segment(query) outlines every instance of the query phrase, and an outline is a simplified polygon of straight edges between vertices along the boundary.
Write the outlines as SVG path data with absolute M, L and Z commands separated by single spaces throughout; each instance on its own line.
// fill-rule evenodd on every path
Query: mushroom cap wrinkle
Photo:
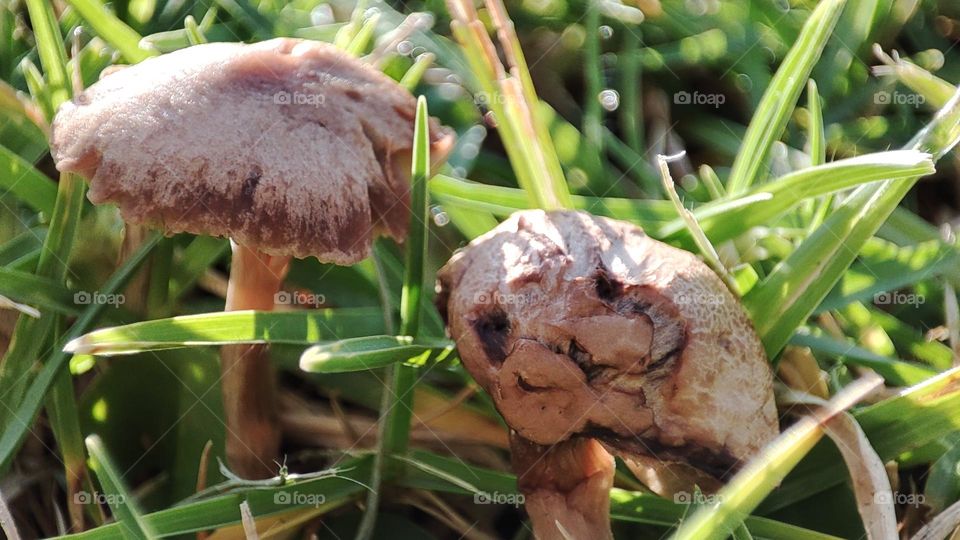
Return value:
M 416 103 L 412 95 L 388 77 L 326 43 L 280 38 L 255 44 L 217 43 L 198 45 L 147 60 L 107 76 L 61 107 L 53 123 L 52 152 L 59 170 L 80 173 L 90 179 L 89 199 L 94 203 L 117 203 L 126 222 L 155 226 L 168 233 L 186 232 L 231 237 L 241 244 L 271 255 L 315 256 L 324 261 L 348 265 L 368 256 L 373 235 L 384 234 L 400 241 L 405 237 L 409 218 L 409 174 Z M 445 155 L 451 144 L 451 132 L 431 120 L 433 158 Z
M 651 239 L 638 226 L 581 212 L 532 210 L 518 212 L 456 254 L 439 273 L 438 305 L 466 368 L 491 396 L 506 421 L 521 437 L 545 446 L 579 436 L 598 439 L 613 451 L 630 456 L 651 456 L 668 463 L 687 463 L 718 478 L 725 477 L 779 433 L 771 371 L 760 342 L 743 308 L 712 270 L 691 254 Z

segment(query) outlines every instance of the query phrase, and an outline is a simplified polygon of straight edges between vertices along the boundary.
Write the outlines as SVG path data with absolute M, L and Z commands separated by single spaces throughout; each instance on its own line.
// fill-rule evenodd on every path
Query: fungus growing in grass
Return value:
M 151 225 L 169 234 L 181 232 L 231 237 L 233 253 L 225 310 L 272 309 L 291 257 L 316 256 L 320 261 L 345 265 L 358 262 L 369 254 L 373 237 L 381 234 L 403 241 L 409 222 L 409 174 L 416 102 L 412 95 L 388 77 L 331 46 L 318 42 L 281 38 L 251 45 L 232 43 L 204 44 L 157 57 L 108 75 L 59 109 L 53 125 L 52 150 L 58 168 L 90 178 L 89 199 L 95 203 L 115 203 L 127 223 Z M 224 399 L 228 430 L 227 455 L 232 469 L 250 478 L 271 475 L 279 448 L 273 371 L 263 345 L 230 345 L 221 351 Z M 451 133 L 434 125 L 431 130 L 434 159 L 443 159 L 451 143 Z
M 496 406 L 513 431 L 512 445 L 514 466 L 539 538 L 594 537 L 609 529 L 607 500 L 613 472 L 613 461 L 606 451 L 617 454 L 642 473 L 637 475 L 660 492 L 678 488 L 677 470 L 697 484 L 725 479 L 779 432 L 770 369 L 760 342 L 743 308 L 714 272 L 693 255 L 649 238 L 637 226 L 580 212 L 520 211 L 455 255 L 439 273 L 438 305 L 466 368 L 493 399 Z M 656 474 L 671 476 L 659 486 Z

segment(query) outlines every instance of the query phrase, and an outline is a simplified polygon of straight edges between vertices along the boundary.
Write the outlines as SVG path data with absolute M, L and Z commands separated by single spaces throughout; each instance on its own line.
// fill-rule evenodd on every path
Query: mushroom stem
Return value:
M 539 540 L 595 539 L 600 540 L 613 538 L 609 522 L 609 494 L 614 479 L 614 459 L 597 440 L 582 438 L 574 438 L 549 446 L 538 445 L 511 431 L 511 450 L 513 467 L 518 477 L 518 485 L 525 498 L 525 507 L 533 525 L 535 537 Z
M 221 350 L 222 391 L 226 423 L 226 453 L 229 466 L 237 474 L 246 478 L 269 478 L 275 474 L 274 461 L 279 455 L 280 434 L 277 416 L 275 372 L 268 354 L 268 346 L 260 344 L 225 345 Z M 274 309 L 275 297 L 287 273 L 290 256 L 270 256 L 232 242 L 232 261 L 226 299 L 225 311 L 253 309 L 267 311 Z

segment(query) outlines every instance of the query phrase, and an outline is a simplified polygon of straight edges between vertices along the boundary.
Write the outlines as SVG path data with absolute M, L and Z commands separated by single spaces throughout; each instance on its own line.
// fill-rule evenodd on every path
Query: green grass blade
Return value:
M 809 154 L 811 159 L 811 166 L 823 165 L 826 161 L 826 150 L 822 104 L 816 82 L 812 79 L 808 81 L 807 89 L 808 91 L 808 100 L 809 124 L 807 129 L 808 135 Z
M 400 307 L 401 313 L 401 334 L 416 337 L 419 331 L 420 317 L 420 302 L 423 285 L 424 262 L 427 257 L 427 243 L 428 229 L 427 224 L 430 220 L 427 192 L 427 183 L 430 176 L 430 162 L 428 116 L 426 99 L 422 96 L 418 99 L 412 152 L 413 158 L 411 175 L 412 187 L 411 203 L 412 213 L 410 224 L 407 249 L 405 256 L 405 273 Z
M 611 520 L 670 527 L 683 520 L 688 511 L 688 507 L 651 494 L 636 493 L 614 488 L 611 492 Z M 755 538 L 773 540 L 841 540 L 839 537 L 803 528 L 762 517 L 749 516 L 743 521 Z
M 97 35 L 120 52 L 129 63 L 137 63 L 156 54 L 156 51 L 144 49 L 140 47 L 142 37 L 134 30 L 114 15 L 98 0 L 68 0 L 69 4 L 76 10 Z
M 68 343 L 65 348 L 68 353 L 107 355 L 128 354 L 150 350 L 245 343 L 315 344 L 320 341 L 355 335 L 381 326 L 378 308 L 342 308 L 284 312 L 235 311 L 183 316 L 148 321 L 94 331 Z
M 50 99 L 50 110 L 54 111 L 63 102 L 69 99 L 71 95 L 71 84 L 67 69 L 67 59 L 59 26 L 51 3 L 45 0 L 27 0 L 26 4 L 29 14 L 32 28 L 36 39 L 38 52 L 45 74 L 46 84 Z
M 454 344 L 447 340 L 439 340 L 415 341 L 411 336 L 369 336 L 342 340 L 313 346 L 305 351 L 300 358 L 300 367 L 303 371 L 318 373 L 335 373 L 366 370 L 389 366 L 399 362 L 404 362 L 408 365 L 422 366 L 432 359 L 448 355 L 453 350 Z
M 222 238 L 203 236 L 198 236 L 183 250 L 176 266 L 171 272 L 170 293 L 171 301 L 176 301 L 189 291 L 193 285 L 210 267 L 229 253 L 229 241 Z
M 954 369 L 923 382 L 879 403 L 854 411 L 853 414 L 882 460 L 886 461 L 893 460 L 905 452 L 919 448 L 956 432 L 956 426 L 960 424 L 960 370 Z M 847 476 L 838 451 L 832 444 L 820 443 L 762 505 L 758 511 L 765 514 L 779 510 L 844 482 Z
M 108 454 L 99 436 L 91 435 L 86 438 L 85 443 L 90 456 L 90 466 L 96 474 L 104 491 L 104 495 L 114 517 L 121 527 L 124 538 L 135 540 L 156 538 L 156 533 L 149 527 L 130 492 L 125 485 L 120 471 Z
M 335 474 L 280 485 L 278 481 L 272 484 L 249 486 L 239 486 L 227 493 L 189 502 L 143 516 L 146 524 L 156 535 L 169 536 L 189 534 L 234 525 L 240 523 L 239 505 L 243 501 L 247 501 L 254 517 L 267 516 L 315 506 L 317 501 L 324 501 L 322 506 L 355 497 L 364 490 L 369 477 L 371 462 L 370 456 L 344 461 Z M 123 538 L 121 524 L 111 523 L 83 533 L 65 536 L 60 538 L 91 540 L 117 540 Z
M 498 216 L 505 217 L 517 210 L 535 208 L 523 190 L 479 183 L 438 174 L 430 182 L 430 193 L 443 202 L 475 210 L 488 211 Z M 573 208 L 585 210 L 595 214 L 633 222 L 650 229 L 656 229 L 671 221 L 676 215 L 671 202 L 663 200 L 640 200 L 606 197 L 592 197 L 572 195 Z
M 741 149 L 736 157 L 728 184 L 728 191 L 734 194 L 741 193 L 761 178 L 762 171 L 767 165 L 771 148 L 784 131 L 805 83 L 818 59 L 845 5 L 845 0 L 826 0 L 819 3 L 807 19 L 799 36 L 784 59 L 763 96 L 746 132 Z
M 931 467 L 925 486 L 924 493 L 926 497 L 925 504 L 931 507 L 934 513 L 939 513 L 955 502 L 960 499 L 960 469 L 957 465 L 960 461 L 960 436 L 955 434 L 947 439 L 952 445 Z
M 53 211 L 57 194 L 57 185 L 30 164 L 5 147 L 0 146 L 0 196 L 9 193 L 35 210 L 50 215 Z
M 878 43 L 874 45 L 874 53 L 884 64 L 883 68 L 874 68 L 874 74 L 879 75 L 889 74 L 894 76 L 901 82 L 919 95 L 923 96 L 926 104 L 938 109 L 944 107 L 955 91 L 954 86 L 913 63 L 898 56 L 894 58 L 884 52 Z
M 874 301 L 880 304 L 911 304 L 917 307 L 926 301 L 922 294 L 895 292 L 899 289 L 940 276 L 957 268 L 960 263 L 960 251 L 954 246 L 935 240 L 907 246 L 898 246 L 874 237 L 864 245 L 857 262 L 851 265 L 837 284 L 817 308 L 815 314 L 836 309 L 855 301 Z
M 811 235 L 744 298 L 744 304 L 751 316 L 770 358 L 777 354 L 793 332 L 816 308 L 853 262 L 862 246 L 880 227 L 914 184 L 918 177 L 907 181 L 887 181 L 872 185 L 861 186 Z M 930 153 L 937 159 L 954 146 L 960 138 L 960 93 L 958 93 L 924 130 L 911 143 L 908 147 Z
M 191 45 L 196 45 L 208 43 L 208 40 L 200 26 L 192 15 L 188 15 L 184 21 L 184 30 Z
M 29 389 L 16 407 L 15 412 L 8 412 L 9 418 L 0 437 L 0 475 L 8 470 L 17 451 L 22 443 L 24 437 L 30 428 L 49 389 L 54 382 L 58 371 L 64 368 L 69 357 L 67 353 L 56 349 L 45 361 L 42 367 L 30 384 Z M 102 294 L 115 294 L 121 289 L 149 255 L 159 242 L 161 236 L 155 235 L 142 244 L 104 284 L 101 288 Z M 64 344 L 77 337 L 87 330 L 106 308 L 106 303 L 93 303 L 88 306 L 70 328 L 63 340 Z
M 66 262 L 72 249 L 85 189 L 81 179 L 73 174 L 64 173 L 61 177 L 56 201 L 49 228 L 36 268 L 36 275 L 60 282 L 64 281 L 67 271 Z M 41 350 L 47 340 L 55 322 L 53 315 L 45 315 L 38 320 L 22 315 L 16 323 L 11 344 L 0 364 L 0 388 L 4 389 L 6 402 L 15 404 L 20 403 L 29 378 L 26 374 L 41 355 Z M 1 425 L 9 428 L 9 422 L 5 420 Z M 7 416 L 4 410 L 0 418 Z
M 374 32 L 380 19 L 380 14 L 377 13 L 367 19 L 345 49 L 348 54 L 355 56 L 361 56 L 367 49 L 374 35 Z
M 428 68 L 432 65 L 437 57 L 432 53 L 424 53 L 419 55 L 414 63 L 404 74 L 399 83 L 412 93 L 419 83 Z
M 761 186 L 757 186 L 740 195 L 708 203 L 694 210 L 693 214 L 710 240 L 717 243 L 732 239 L 753 227 L 764 224 L 805 200 L 881 180 L 890 180 L 907 182 L 921 175 L 931 174 L 935 170 L 930 155 L 912 150 L 898 150 L 864 155 L 837 161 L 791 173 Z M 674 220 L 659 229 L 654 235 L 662 238 L 675 239 L 684 237 L 685 225 L 681 220 Z
M 836 395 L 825 408 L 801 419 L 768 445 L 745 465 L 714 497 L 716 502 L 702 506 L 687 520 L 682 523 L 673 536 L 673 540 L 720 540 L 727 537 L 759 504 L 801 460 L 823 436 L 823 425 L 852 406 L 882 383 L 876 375 L 855 382 Z
M 817 336 L 805 333 L 796 333 L 789 342 L 795 345 L 808 347 L 813 350 L 830 355 L 838 359 L 841 363 L 856 365 L 872 369 L 884 378 L 887 383 L 893 386 L 909 386 L 918 384 L 938 374 L 938 371 L 925 365 L 884 357 L 852 343 L 838 340 L 824 336 Z
M 400 304 L 400 333 L 415 339 L 419 332 L 424 263 L 427 257 L 428 224 L 430 220 L 427 191 L 427 184 L 430 174 L 429 116 L 425 97 L 419 96 L 417 105 L 412 154 L 411 179 L 412 183 L 410 231 L 406 246 L 404 278 Z M 390 391 L 384 393 L 380 413 L 380 443 L 375 460 L 372 487 L 367 499 L 367 507 L 356 536 L 358 540 L 369 539 L 373 534 L 378 510 L 380 485 L 384 478 L 396 476 L 401 470 L 386 458 L 390 456 L 405 454 L 408 446 L 410 423 L 413 412 L 413 390 L 417 380 L 417 370 L 411 366 L 398 364 L 387 369 L 387 384 Z
M 73 293 L 55 280 L 38 276 L 32 273 L 12 269 L 0 266 L 0 295 L 10 298 L 18 302 L 63 314 L 74 315 L 80 311 L 74 301 Z

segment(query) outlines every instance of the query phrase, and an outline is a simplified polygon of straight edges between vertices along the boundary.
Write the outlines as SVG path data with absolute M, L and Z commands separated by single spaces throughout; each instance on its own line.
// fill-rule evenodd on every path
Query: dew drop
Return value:
M 439 227 L 443 227 L 449 224 L 450 220 L 448 215 L 441 206 L 432 206 L 430 210 L 434 224 Z
M 609 111 L 614 111 L 619 107 L 620 99 L 618 92 L 611 89 L 605 89 L 599 93 L 598 98 L 603 108 Z
M 414 48 L 414 44 L 409 40 L 405 40 L 398 43 L 397 48 L 398 53 L 402 55 L 410 55 Z
M 599 34 L 602 39 L 609 39 L 613 36 L 614 32 L 613 28 L 607 25 L 603 25 L 599 27 Z
M 329 4 L 321 4 L 313 9 L 310 13 L 311 24 L 317 26 L 335 23 L 335 17 Z
M 686 0 L 685 5 L 686 9 L 692 14 L 696 16 L 703 16 L 708 13 L 709 7 L 705 0 Z
M 462 156 L 466 159 L 470 160 L 475 159 L 478 155 L 480 149 L 478 145 L 472 142 L 467 142 L 462 145 L 460 152 Z

